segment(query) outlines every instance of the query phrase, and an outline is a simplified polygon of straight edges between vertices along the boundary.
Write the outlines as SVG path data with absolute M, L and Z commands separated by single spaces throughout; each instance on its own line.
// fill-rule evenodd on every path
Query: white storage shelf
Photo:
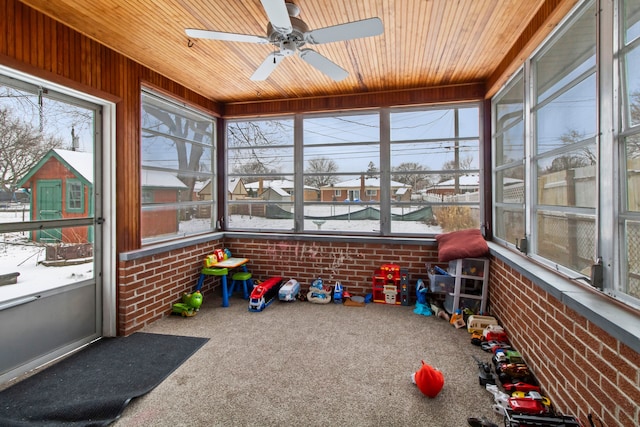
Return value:
M 450 308 L 451 313 L 462 306 L 468 307 L 470 301 L 480 301 L 480 306 L 477 314 L 486 314 L 488 294 L 489 259 L 481 258 L 467 258 L 450 261 L 447 272 L 454 278 L 454 290 L 448 294 L 449 299 L 445 300 L 445 309 Z M 447 307 L 447 300 L 452 302 L 451 307 Z

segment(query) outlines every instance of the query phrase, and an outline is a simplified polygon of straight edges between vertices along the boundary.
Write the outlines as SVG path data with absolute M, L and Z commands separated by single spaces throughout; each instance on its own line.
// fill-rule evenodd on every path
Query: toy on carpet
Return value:
M 271 304 L 277 297 L 283 281 L 282 277 L 270 277 L 253 288 L 250 297 L 248 310 L 252 312 L 259 312 Z
M 425 395 L 430 398 L 435 398 L 441 391 L 444 385 L 444 377 L 441 371 L 429 365 L 422 361 L 422 365 L 419 370 L 412 374 L 412 382 L 417 385 L 418 389 Z
M 309 291 L 307 294 L 307 300 L 310 302 L 320 304 L 325 304 L 331 302 L 331 297 L 332 291 L 331 287 L 324 286 L 322 279 L 318 278 L 319 279 L 314 280 L 310 286 Z
M 334 287 L 333 294 L 333 302 L 339 304 L 343 302 L 343 287 L 341 283 L 342 282 L 337 281 Z
M 182 296 L 182 302 L 173 304 L 172 309 L 172 313 L 179 314 L 185 317 L 190 317 L 195 315 L 201 306 L 203 301 L 203 297 L 200 291 L 196 291 L 190 294 L 184 293 Z
M 300 292 L 300 285 L 298 281 L 292 278 L 287 281 L 279 290 L 278 297 L 280 301 L 294 301 L 297 299 Z

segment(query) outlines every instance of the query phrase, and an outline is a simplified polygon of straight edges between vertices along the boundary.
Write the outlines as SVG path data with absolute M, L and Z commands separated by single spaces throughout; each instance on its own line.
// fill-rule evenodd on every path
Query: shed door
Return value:
M 42 180 L 37 182 L 36 197 L 36 202 L 34 207 L 37 211 L 37 220 L 53 220 L 62 218 L 62 180 Z M 43 242 L 50 242 L 52 243 L 61 242 L 61 228 L 52 228 L 38 231 L 37 240 Z
M 101 106 L 45 87 L 25 82 L 26 76 L 6 77 L 0 69 L 0 108 L 21 131 L 8 136 L 10 155 L 27 165 L 19 173 L 5 177 L 5 184 L 16 189 L 25 189 L 31 198 L 23 202 L 13 202 L 0 212 L 0 280 L 9 273 L 9 282 L 0 286 L 0 323 L 2 330 L 2 350 L 0 354 L 0 384 L 49 362 L 102 336 L 103 219 L 101 198 L 94 196 L 103 194 L 101 178 L 102 129 Z M 30 144 L 27 156 L 23 148 L 26 140 Z M 53 156 L 57 162 L 55 167 L 49 161 Z

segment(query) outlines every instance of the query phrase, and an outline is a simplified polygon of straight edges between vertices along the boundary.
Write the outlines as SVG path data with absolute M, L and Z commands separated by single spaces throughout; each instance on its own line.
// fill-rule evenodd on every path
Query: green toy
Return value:
M 184 293 L 182 297 L 182 302 L 193 308 L 194 310 L 198 311 L 202 304 L 203 300 L 203 299 L 202 295 L 200 291 L 196 291 L 190 294 Z
M 196 291 L 190 294 L 184 293 L 182 296 L 182 302 L 173 304 L 172 309 L 173 313 L 182 315 L 184 317 L 190 317 L 195 315 L 201 306 L 203 301 L 202 295 L 200 291 Z

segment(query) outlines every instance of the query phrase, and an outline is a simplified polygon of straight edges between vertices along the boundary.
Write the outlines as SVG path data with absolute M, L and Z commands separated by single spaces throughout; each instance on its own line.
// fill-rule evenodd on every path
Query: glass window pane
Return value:
M 363 143 L 366 142 L 376 142 L 380 140 L 379 130 L 380 114 L 374 114 L 350 115 L 338 115 L 327 117 L 308 117 L 304 119 L 304 141 L 305 147 L 318 144 L 322 145 L 327 144 L 335 144 L 353 142 Z
M 227 195 L 227 228 L 249 230 L 277 230 L 292 231 L 294 224 L 294 201 L 295 187 L 293 175 L 295 171 L 293 137 L 293 118 L 275 118 L 240 121 L 232 121 L 227 123 L 227 139 L 228 145 L 227 156 L 228 170 Z
M 625 142 L 626 148 L 626 171 L 627 211 L 636 212 L 640 212 L 640 135 L 634 135 L 630 137 L 627 137 Z
M 494 229 L 495 236 L 509 243 L 516 244 L 517 240 L 523 238 L 525 235 L 525 212 L 523 207 L 502 206 L 495 209 L 495 219 L 496 225 Z
M 589 8 L 583 11 L 579 19 L 569 27 L 567 31 L 558 39 L 554 41 L 550 48 L 532 62 L 535 67 L 535 87 L 538 103 L 542 102 L 555 93 L 561 88 L 566 86 L 580 75 L 595 67 L 596 61 L 595 33 L 596 27 L 596 20 L 595 5 L 591 4 Z
M 318 145 L 304 147 L 304 153 L 305 173 L 314 174 L 331 172 L 348 173 L 360 172 L 364 173 L 373 169 L 379 171 L 380 147 L 379 143 L 374 144 L 342 145 L 333 144 L 335 145 L 322 146 Z
M 306 231 L 333 231 L 352 232 L 371 233 L 380 231 L 380 213 L 378 205 L 358 201 L 336 200 L 335 202 L 317 203 L 305 203 L 305 214 L 304 227 Z M 355 192 L 350 192 L 352 197 L 360 197 L 359 190 Z
M 622 289 L 622 291 L 636 298 L 640 299 L 640 221 L 625 221 L 624 226 L 624 238 L 628 267 L 627 272 L 626 289 Z
M 522 162 L 524 155 L 524 121 L 520 120 L 504 130 L 504 132 L 495 136 L 496 152 L 496 166 L 507 164 L 514 162 Z
M 625 27 L 625 40 L 626 44 L 636 39 L 640 34 L 640 0 L 624 0 L 624 13 L 625 21 L 624 19 Z
M 594 74 L 582 82 L 571 88 L 543 107 L 537 113 L 536 120 L 537 142 L 536 146 L 538 154 L 563 147 L 586 139 L 596 135 L 596 78 Z
M 173 101 L 143 91 L 142 96 L 141 166 L 141 200 L 142 208 L 141 217 L 143 244 L 215 230 L 215 192 L 214 137 L 215 123 L 213 119 Z
M 157 205 L 144 205 L 141 216 L 141 231 L 144 242 L 148 244 L 160 240 L 165 240 L 170 238 L 183 237 L 203 232 L 210 231 L 214 226 L 212 216 L 212 208 L 211 204 L 199 205 L 195 203 L 189 205 L 169 204 L 159 196 Z
M 537 254 L 549 260 L 579 273 L 589 276 L 595 252 L 595 217 L 558 212 L 540 210 L 536 214 L 537 238 L 536 242 Z
M 294 206 L 291 202 L 271 200 L 262 200 L 246 199 L 248 200 L 230 201 L 227 203 L 228 215 L 228 221 L 227 225 L 228 229 L 233 230 L 274 231 L 278 230 L 291 232 L 294 228 Z
M 624 69 L 625 89 L 624 96 L 625 102 L 624 109 L 626 114 L 627 128 L 640 124 L 640 76 L 637 71 L 640 67 L 640 46 L 628 52 L 624 56 L 624 60 L 623 65 Z
M 448 232 L 461 230 L 471 228 L 480 228 L 480 214 L 478 206 L 443 205 L 437 205 L 432 208 L 433 210 L 436 225 L 444 232 Z
M 439 209 L 445 210 L 448 207 L 440 206 L 437 207 L 429 204 L 392 204 L 391 221 L 391 228 L 392 232 L 402 234 L 438 234 L 442 232 L 442 227 L 438 225 L 434 210 Z
M 541 159 L 538 163 L 537 200 L 538 204 L 558 206 L 595 208 L 597 203 L 596 180 L 597 170 L 595 160 L 596 145 L 588 145 L 581 149 Z
M 495 199 L 497 203 L 505 203 L 522 205 L 525 201 L 525 191 L 524 166 L 519 166 L 517 167 L 496 171 L 495 176 Z
M 522 75 L 520 71 L 519 76 L 508 90 L 498 95 L 498 100 L 495 105 L 495 115 L 496 125 L 495 132 L 500 133 L 505 128 L 509 127 L 514 122 L 523 120 L 524 102 L 524 85 Z
M 430 139 L 439 139 L 473 137 L 477 136 L 479 132 L 479 121 L 478 110 L 474 107 L 468 108 L 461 108 L 422 110 L 415 111 L 397 112 L 393 113 L 391 127 L 391 140 L 396 141 Z M 459 124 L 456 131 L 456 122 Z

